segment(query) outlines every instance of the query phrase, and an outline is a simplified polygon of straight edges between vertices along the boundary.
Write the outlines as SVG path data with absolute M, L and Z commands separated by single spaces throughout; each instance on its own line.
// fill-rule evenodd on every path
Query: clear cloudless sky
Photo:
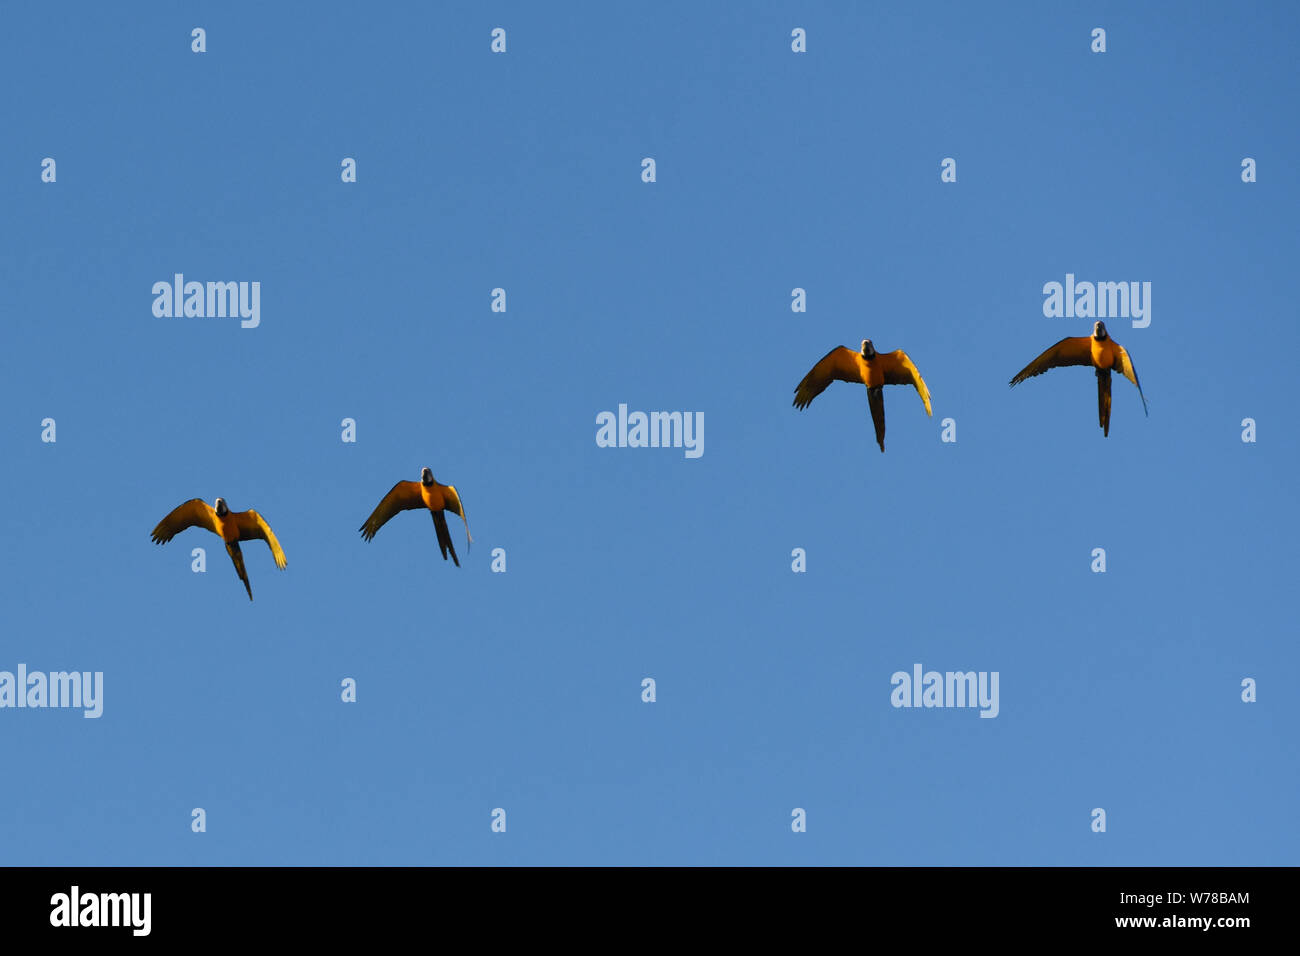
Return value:
M 478 3 L 359 6 L 8 4 L 0 33 L 3 320 L 0 330 L 1 669 L 103 671 L 105 712 L 0 709 L 0 864 L 1297 864 L 1296 509 L 1297 8 L 1294 4 Z M 1152 283 L 1151 326 L 1108 323 L 1137 366 L 1151 410 L 1117 377 L 1110 437 L 1100 434 L 1092 373 L 1064 368 L 1009 390 L 1011 375 L 1060 337 L 1090 333 L 1090 320 L 1044 317 L 1042 286 L 1066 277 Z M 802 413 L 790 407 L 794 385 L 830 347 L 906 348 L 931 386 L 932 419 L 911 389 L 887 389 L 887 453 L 874 446 L 864 389 L 836 383 Z M 171 508 L 194 496 L 261 511 L 287 551 L 282 573 L 259 541 L 244 545 L 254 602 L 249 603 L 216 537 L 194 529 L 157 548 L 148 533 Z M 475 542 L 450 518 L 463 567 L 441 560 L 427 514 L 400 514 L 368 544 L 356 530 L 389 487 L 426 467 L 461 490 Z M 891 707 L 891 674 L 923 668 L 999 672 L 1001 713 Z M 619 407 L 704 413 L 704 451 L 597 448 L 596 415 Z M 153 283 L 187 279 L 261 282 L 261 323 L 153 316 Z M 508 53 L 489 52 L 492 28 L 507 30 Z M 1093 27 L 1107 29 L 1107 53 L 1089 52 Z M 190 572 L 193 547 L 207 548 L 207 573 Z M 356 158 L 358 182 L 339 181 L 343 157 Z M 957 159 L 957 183 L 940 183 L 943 158 Z M 1258 161 L 1258 183 L 1241 182 L 1242 158 Z M 206 28 L 207 53 L 190 52 L 193 27 Z M 793 28 L 807 30 L 808 53 L 790 51 Z M 57 183 L 40 182 L 43 158 L 57 160 Z M 657 183 L 641 182 L 642 158 L 657 160 Z

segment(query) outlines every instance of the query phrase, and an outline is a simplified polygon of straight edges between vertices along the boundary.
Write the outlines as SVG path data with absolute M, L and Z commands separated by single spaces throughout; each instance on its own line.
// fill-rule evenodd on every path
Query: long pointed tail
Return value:
M 882 453 L 884 453 L 885 417 L 882 387 L 867 387 L 869 405 L 875 430 L 876 439 Z
M 226 549 L 233 562 L 239 578 L 243 582 L 249 597 L 252 601 L 251 586 L 246 571 L 241 549 L 238 542 L 230 542 L 226 544 Z
M 456 566 L 460 567 L 446 519 L 443 511 L 432 512 L 438 542 L 444 561 L 448 556 L 449 551 L 452 559 Z
M 1110 370 L 1098 369 L 1096 373 L 1098 385 L 1099 417 L 1099 423 L 1104 432 L 1104 437 L 1108 437 L 1109 422 L 1111 413 L 1111 402 L 1112 394 Z

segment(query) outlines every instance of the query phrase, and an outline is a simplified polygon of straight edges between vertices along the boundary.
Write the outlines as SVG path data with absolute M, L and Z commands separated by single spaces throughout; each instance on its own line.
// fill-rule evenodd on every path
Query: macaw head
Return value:
M 863 339 L 861 346 L 861 353 L 864 358 L 869 359 L 874 358 L 877 354 L 870 339 Z
M 215 509 L 216 513 L 219 517 L 223 517 L 229 513 L 229 510 L 226 502 L 224 498 L 219 497 L 215 499 Z
M 421 473 L 421 481 L 423 485 L 430 486 L 435 483 L 433 474 L 430 468 L 424 467 Z
M 1093 337 L 1102 342 L 1108 338 L 1108 334 L 1104 322 L 1098 321 L 1094 323 Z

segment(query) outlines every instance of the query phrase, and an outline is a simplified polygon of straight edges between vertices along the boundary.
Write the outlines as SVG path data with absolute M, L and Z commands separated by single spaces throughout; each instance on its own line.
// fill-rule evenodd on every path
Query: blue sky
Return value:
M 0 343 L 5 534 L 0 669 L 103 671 L 105 712 L 0 709 L 0 861 L 12 864 L 1297 864 L 1294 592 L 1296 295 L 1294 6 L 1142 4 L 461 4 L 334 12 L 253 4 L 8 7 L 1 32 L 4 315 Z M 1135 361 L 1151 410 L 1118 378 L 1109 439 L 1098 430 L 1092 373 L 1067 368 L 1007 389 L 1013 374 L 1061 336 L 1088 334 L 1090 321 L 1044 317 L 1042 286 L 1073 272 L 1080 280 L 1152 282 L 1152 324 L 1108 323 Z M 886 454 L 874 446 L 864 389 L 837 383 L 801 413 L 790 407 L 794 385 L 829 348 L 863 339 L 910 353 L 933 392 L 933 419 L 910 390 L 888 389 Z M 258 541 L 244 546 L 255 599 L 250 605 L 216 538 L 194 529 L 157 548 L 148 531 L 181 500 L 221 496 L 268 519 L 289 557 L 282 573 Z M 451 519 L 463 567 L 441 561 L 428 516 L 404 513 L 364 544 L 356 529 L 391 485 L 428 467 L 461 491 L 476 543 Z M 194 280 L 261 282 L 261 323 L 153 316 L 151 286 L 179 272 Z M 619 407 L 704 413 L 704 452 L 596 447 L 596 414 Z M 891 707 L 892 673 L 925 669 L 999 672 L 1000 713 Z M 191 548 L 207 548 L 208 572 L 190 572 Z M 493 27 L 507 29 L 507 53 L 488 51 Z M 942 158 L 957 159 L 957 183 L 939 182 Z M 1240 181 L 1242 157 L 1258 161 L 1258 183 Z M 342 157 L 357 159 L 357 183 L 340 182 Z M 792 28 L 807 30 L 808 53 L 790 52 Z M 207 53 L 190 52 L 193 27 L 207 29 Z M 357 703 L 340 702 L 342 678 L 357 680 Z M 1258 703 L 1240 701 L 1244 677 L 1258 681 Z M 357 420 L 356 444 L 340 441 L 342 418 Z M 41 183 L 42 158 L 57 160 L 57 182 Z M 807 313 L 790 311 L 793 288 L 807 290 Z M 642 158 L 656 159 L 657 182 L 641 182 Z

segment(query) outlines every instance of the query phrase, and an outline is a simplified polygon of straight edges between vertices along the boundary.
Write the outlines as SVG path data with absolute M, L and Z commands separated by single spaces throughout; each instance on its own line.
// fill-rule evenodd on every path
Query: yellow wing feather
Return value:
M 190 527 L 199 527 L 215 533 L 218 533 L 215 510 L 200 498 L 194 498 L 185 502 L 174 509 L 152 530 L 151 537 L 154 543 L 161 544 L 170 541 L 176 534 Z
M 833 381 L 837 380 L 842 381 L 863 383 L 862 375 L 857 353 L 841 345 L 830 351 L 805 375 L 796 388 L 793 404 L 796 408 L 803 409 Z
M 880 354 L 875 361 L 881 362 L 886 384 L 903 385 L 913 385 L 923 401 L 927 414 L 932 416 L 931 398 L 927 387 L 917 368 L 908 355 L 901 349 L 893 352 Z
M 396 514 L 401 511 L 423 507 L 424 503 L 421 495 L 419 482 L 409 481 L 399 481 L 385 496 L 359 529 L 364 539 L 368 541 L 372 539 L 379 529 Z
M 259 539 L 266 541 L 272 553 L 274 561 L 279 569 L 284 569 L 287 563 L 284 553 L 277 539 L 269 525 L 257 511 L 250 509 L 246 511 L 231 514 L 239 530 L 239 537 L 240 541 Z
M 1125 349 L 1117 343 L 1113 343 L 1117 354 L 1113 367 L 1138 388 L 1144 407 L 1144 412 L 1149 416 L 1145 399 L 1132 361 Z
M 461 500 L 455 487 L 449 485 L 444 487 L 444 496 L 447 500 L 448 509 L 459 515 L 465 524 L 467 537 L 467 549 L 472 543 L 472 539 L 468 526 L 468 521 Z
M 1029 377 L 1036 376 L 1052 368 L 1071 366 L 1092 366 L 1091 337 L 1065 337 L 1043 352 L 1016 375 L 1009 383 L 1012 387 Z

